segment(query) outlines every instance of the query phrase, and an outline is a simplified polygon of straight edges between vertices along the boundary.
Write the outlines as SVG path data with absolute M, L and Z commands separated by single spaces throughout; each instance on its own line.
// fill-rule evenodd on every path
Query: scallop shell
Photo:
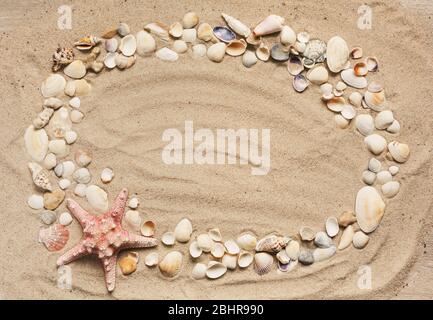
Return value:
M 167 42 L 170 40 L 168 31 L 169 29 L 170 28 L 166 25 L 160 22 L 155 22 L 147 24 L 144 28 L 146 30 L 145 31 L 149 32 L 162 40 Z
M 321 63 L 325 61 L 326 55 L 326 43 L 323 41 L 319 39 L 313 39 L 307 42 L 305 49 L 302 54 L 304 57 L 312 61 L 314 61 L 314 63 Z
M 352 242 L 353 237 L 354 233 L 354 229 L 352 225 L 348 225 L 344 230 L 340 239 L 340 241 L 338 247 L 339 250 L 343 250 L 348 247 L 349 247 Z
M 220 242 L 222 239 L 221 233 L 219 229 L 217 228 L 213 228 L 208 231 L 208 233 L 210 237 L 213 241 Z
M 288 50 L 289 49 L 285 47 L 281 44 L 275 44 L 271 49 L 271 55 L 272 59 L 278 62 L 282 62 L 286 61 L 290 58 L 290 54 Z
M 220 243 L 215 243 L 211 251 L 211 255 L 216 258 L 220 258 L 223 257 L 226 251 L 224 245 Z
M 86 67 L 82 60 L 75 60 L 63 69 L 64 74 L 71 78 L 75 79 L 79 79 L 83 78 L 86 74 Z
M 285 20 L 283 17 L 276 15 L 270 15 L 261 22 L 254 28 L 253 33 L 257 36 L 262 36 L 274 33 L 279 32 L 282 30 Z
M 231 16 L 224 13 L 221 13 L 222 17 L 223 17 L 227 24 L 234 32 L 243 37 L 246 38 L 250 36 L 251 32 L 250 28 L 237 19 Z
M 327 45 L 326 54 L 326 58 L 328 67 L 331 72 L 337 73 L 343 70 L 349 58 L 349 50 L 346 41 L 342 38 L 338 36 L 334 36 L 328 41 Z
M 229 240 L 225 242 L 224 245 L 228 254 L 235 255 L 237 255 L 240 251 L 240 249 L 237 243 L 233 240 Z
M 196 280 L 203 279 L 206 277 L 207 266 L 205 264 L 201 263 L 197 263 L 193 268 L 191 274 L 192 278 Z
M 182 35 L 183 31 L 183 27 L 181 23 L 180 22 L 176 22 L 171 25 L 170 26 L 169 30 L 169 34 L 175 38 L 180 38 Z
M 213 249 L 214 243 L 213 241 L 208 234 L 201 234 L 197 236 L 197 244 L 199 248 L 205 252 L 209 252 Z
M 43 243 L 49 251 L 58 251 L 64 248 L 69 238 L 69 231 L 63 226 L 59 224 L 55 224 L 47 228 L 40 229 L 39 234 L 39 242 Z
M 394 160 L 399 163 L 403 163 L 407 161 L 410 155 L 410 149 L 408 145 L 397 141 L 393 141 L 388 144 L 388 150 L 393 159 Z
M 336 248 L 335 246 L 331 246 L 327 248 L 316 248 L 313 252 L 313 254 L 314 262 L 319 262 L 330 259 L 336 252 Z
M 152 267 L 157 265 L 159 261 L 159 257 L 157 252 L 155 252 L 148 254 L 145 258 L 145 265 L 149 267 Z
M 271 269 L 274 261 L 272 255 L 269 254 L 264 252 L 261 252 L 254 255 L 254 268 L 255 272 L 259 275 L 263 275 L 269 272 L 270 272 Z
M 131 274 L 136 271 L 139 258 L 138 253 L 134 252 L 129 252 L 119 260 L 119 266 L 123 275 L 127 275 Z
M 211 61 L 216 62 L 220 62 L 224 59 L 226 47 L 226 44 L 222 42 L 214 44 L 208 48 L 207 52 L 207 56 Z
M 161 238 L 161 242 L 165 245 L 170 246 L 174 245 L 175 241 L 175 236 L 173 232 L 167 232 L 163 234 Z
M 291 45 L 295 44 L 296 40 L 296 34 L 292 28 L 286 25 L 284 27 L 283 25 L 280 35 L 280 42 L 284 45 Z
M 66 81 L 64 77 L 58 74 L 52 74 L 42 83 L 41 88 L 41 92 L 43 96 L 43 97 L 47 98 L 54 97 L 62 93 L 63 92 L 66 85 Z
M 142 235 L 146 237 L 152 237 L 155 235 L 156 225 L 154 222 L 149 220 L 150 221 L 145 221 L 142 225 L 140 229 Z
M 361 231 L 357 231 L 353 236 L 353 238 L 352 242 L 355 248 L 360 249 L 364 248 L 367 244 L 369 240 L 369 236 L 365 234 Z
M 213 28 L 213 33 L 215 36 L 215 37 L 224 42 L 228 43 L 236 39 L 236 35 L 235 34 L 230 28 L 222 26 L 218 26 Z
M 254 256 L 252 253 L 245 251 L 241 251 L 238 257 L 238 266 L 241 268 L 246 268 L 251 265 L 254 260 Z
M 300 74 L 297 74 L 293 79 L 293 84 L 292 82 L 293 87 L 296 91 L 300 93 L 304 91 L 308 88 L 309 84 L 309 82 L 304 75 Z
M 256 237 L 248 233 L 246 233 L 241 235 L 237 238 L 237 242 L 241 249 L 242 248 L 243 250 L 247 250 L 249 251 L 254 250 L 257 244 L 257 240 Z
M 46 131 L 43 129 L 35 130 L 32 124 L 26 129 L 24 137 L 25 144 L 27 152 L 31 157 L 35 161 L 39 162 L 43 161 L 47 153 L 48 149 L 48 137 Z
M 136 50 L 137 54 L 141 56 L 145 56 L 155 51 L 156 49 L 156 44 L 155 40 L 152 35 L 147 32 L 143 30 L 140 30 L 136 35 L 137 48 Z
M 301 228 L 299 232 L 300 235 L 302 240 L 306 241 L 310 241 L 314 239 L 316 233 L 315 232 L 312 228 L 304 226 L 304 227 Z
M 288 70 L 290 74 L 294 76 L 298 75 L 304 70 L 304 66 L 300 57 L 298 56 L 291 56 L 288 62 L 287 67 Z
M 384 214 L 385 210 L 385 204 L 377 191 L 374 187 L 366 186 L 359 190 L 356 199 L 355 208 L 356 216 L 358 224 L 362 231 L 369 233 L 375 230 L 379 224 Z
M 243 54 L 246 50 L 247 46 L 247 43 L 242 39 L 238 40 L 234 40 L 229 43 L 226 47 L 226 53 L 231 56 L 239 56 Z
M 197 241 L 193 241 L 190 245 L 189 248 L 189 252 L 192 258 L 196 258 L 200 257 L 203 252 L 203 251 L 198 245 Z
M 366 63 L 368 71 L 370 72 L 374 72 L 378 71 L 379 67 L 379 65 L 378 61 L 376 57 L 367 57 L 366 59 Z
M 158 265 L 161 272 L 164 276 L 171 278 L 175 277 L 180 271 L 182 265 L 183 257 L 181 252 L 177 251 L 172 251 L 167 254 Z
M 185 243 L 189 241 L 193 230 L 192 225 L 189 219 L 185 218 L 181 220 L 180 220 L 178 224 L 176 226 L 174 230 L 175 237 L 178 242 Z
M 135 37 L 133 37 L 135 36 L 130 34 L 121 39 L 119 49 L 123 55 L 129 57 L 135 54 L 137 47 L 137 42 Z
M 362 89 L 367 87 L 368 83 L 366 78 L 362 76 L 357 76 L 354 69 L 346 69 L 341 72 L 341 79 L 348 85 L 355 88 Z
M 274 235 L 270 235 L 258 241 L 255 250 L 258 252 L 263 252 L 276 253 L 280 251 L 285 248 L 287 244 L 291 241 L 291 239 L 287 237 L 283 237 Z
M 219 278 L 224 275 L 227 271 L 227 267 L 222 263 L 214 261 L 210 261 L 208 264 L 206 272 L 206 276 L 210 279 L 215 279 Z
M 49 180 L 49 172 L 45 169 L 44 169 L 38 164 L 34 162 L 32 162 L 28 164 L 29 169 L 31 170 L 32 176 L 33 181 L 36 186 L 44 190 L 52 191 L 52 186 L 50 181 Z
M 86 188 L 86 198 L 89 203 L 96 211 L 101 212 L 106 212 L 108 209 L 108 198 L 107 194 L 104 190 L 99 187 L 95 185 L 91 185 Z
M 325 225 L 326 231 L 329 237 L 335 237 L 339 232 L 339 225 L 338 220 L 337 218 L 332 216 L 332 217 L 327 218 Z
M 385 138 L 380 135 L 376 134 L 371 134 L 364 138 L 364 142 L 366 145 L 368 150 L 374 154 L 375 155 L 380 155 L 386 148 L 387 143 Z
M 232 270 L 236 269 L 237 265 L 237 255 L 226 254 L 222 257 L 222 261 L 221 262 L 228 268 L 226 269 Z

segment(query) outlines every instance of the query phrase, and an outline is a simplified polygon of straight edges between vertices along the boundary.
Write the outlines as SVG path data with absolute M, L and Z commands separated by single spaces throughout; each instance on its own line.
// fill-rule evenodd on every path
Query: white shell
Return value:
M 346 129 L 349 126 L 350 122 L 350 121 L 345 118 L 340 114 L 338 114 L 334 116 L 334 119 L 338 127 L 342 129 Z
M 356 117 L 355 121 L 355 125 L 357 129 L 362 135 L 367 136 L 371 135 L 374 131 L 374 121 L 372 116 L 368 114 L 361 114 Z
M 313 250 L 313 254 L 314 262 L 319 262 L 330 259 L 336 252 L 336 248 L 335 246 L 331 246 L 328 248 L 315 248 L 317 249 Z
M 134 197 L 130 199 L 128 205 L 131 209 L 137 209 L 139 205 L 139 201 L 138 198 Z
M 362 76 L 356 76 L 353 69 L 346 69 L 341 72 L 341 79 L 348 85 L 355 88 L 362 89 L 367 87 L 368 83 L 366 78 Z
M 68 148 L 66 144 L 66 141 L 62 139 L 55 139 L 49 141 L 48 146 L 49 151 L 59 157 L 63 157 L 67 155 L 68 151 Z
M 208 234 L 201 234 L 197 236 L 197 244 L 199 248 L 205 252 L 209 252 L 213 249 L 214 243 L 213 241 Z
M 47 169 L 49 170 L 54 168 L 57 164 L 57 160 L 56 156 L 52 153 L 48 153 L 50 154 L 47 154 L 43 161 L 43 166 Z
M 342 111 L 341 110 L 341 114 L 345 119 L 349 120 L 352 120 L 356 115 L 356 111 L 350 104 L 346 104 L 345 106 L 344 104 Z
M 212 228 L 214 229 L 210 229 L 208 232 L 209 235 L 213 241 L 220 242 L 222 239 L 222 237 L 219 229 L 217 228 Z
M 388 169 L 392 176 L 393 174 L 393 176 L 396 175 L 399 171 L 399 167 L 397 166 L 390 166 Z
M 243 54 L 242 58 L 242 62 L 245 67 L 249 68 L 253 66 L 257 63 L 258 59 L 256 55 L 253 51 L 248 50 Z
M 375 230 L 379 224 L 384 214 L 385 210 L 385 204 L 379 194 L 375 188 L 368 186 L 364 186 L 366 187 L 361 188 L 356 196 L 355 211 L 358 224 L 362 231 L 369 233 Z
M 189 43 L 195 43 L 197 38 L 197 30 L 195 29 L 184 29 L 182 33 L 182 38 L 181 38 L 184 42 Z
M 143 30 L 140 30 L 136 35 L 137 48 L 136 50 L 137 54 L 141 56 L 145 56 L 155 51 L 156 49 L 156 44 L 155 40 L 152 35 L 147 32 Z
M 192 278 L 196 280 L 204 279 L 206 276 L 207 267 L 205 264 L 201 263 L 198 263 L 193 267 L 192 272 Z
M 59 217 L 59 223 L 62 225 L 66 226 L 72 223 L 73 218 L 72 217 L 69 212 L 63 212 Z
M 105 41 L 105 48 L 107 52 L 116 52 L 118 48 L 119 44 L 117 39 L 116 38 L 112 38 Z
M 392 181 L 392 177 L 391 173 L 387 170 L 383 170 L 377 173 L 377 175 L 376 182 L 380 185 L 382 185 L 390 181 Z
M 210 279 L 215 279 L 219 278 L 224 275 L 227 271 L 227 267 L 222 263 L 213 261 L 210 261 L 208 264 L 206 272 L 206 276 Z
M 92 160 L 92 156 L 90 152 L 91 151 L 84 150 L 82 149 L 78 149 L 75 154 L 75 162 L 79 165 L 77 166 L 83 167 L 88 166 Z
M 197 30 L 197 35 L 199 39 L 204 41 L 207 42 L 213 40 L 211 41 L 215 42 L 216 37 L 214 36 L 212 27 L 207 23 L 201 23 Z
M 291 260 L 287 253 L 284 249 L 277 253 L 276 257 L 278 261 L 282 264 L 288 264 L 290 261 Z
M 52 74 L 42 83 L 41 87 L 41 91 L 42 95 L 46 98 L 54 97 L 58 95 L 64 91 L 66 85 L 66 81 L 64 77 L 58 74 Z
M 194 12 L 189 12 L 185 14 L 182 20 L 182 24 L 184 28 L 192 28 L 196 26 L 199 22 L 199 18 L 197 14 Z
M 104 65 L 109 69 L 112 69 L 116 67 L 116 58 L 118 54 L 114 52 L 112 53 L 108 53 L 105 57 L 104 61 Z
M 183 257 L 181 252 L 177 251 L 172 251 L 167 254 L 158 265 L 161 272 L 164 276 L 171 278 L 176 276 L 180 271 L 182 265 Z
M 360 249 L 364 248 L 367 244 L 369 240 L 369 236 L 365 234 L 361 231 L 357 231 L 353 236 L 353 240 L 352 241 L 355 248 Z
M 32 125 L 26 129 L 24 137 L 26 149 L 28 153 L 34 161 L 40 162 L 44 159 L 47 153 L 48 149 L 48 137 L 46 131 L 43 129 L 35 130 Z
M 257 242 L 257 238 L 254 236 L 248 233 L 246 233 L 241 235 L 237 238 L 237 242 L 240 248 L 241 248 L 244 250 L 250 251 L 255 249 Z
M 258 275 L 263 275 L 267 273 L 270 272 L 271 269 L 274 261 L 272 255 L 269 254 L 264 252 L 259 252 L 261 253 L 256 253 L 254 257 L 254 269 Z
M 377 173 L 381 170 L 382 166 L 381 162 L 377 159 L 375 158 L 371 158 L 369 161 L 368 165 L 368 169 L 373 172 Z
M 63 190 L 65 190 L 69 188 L 71 184 L 71 181 L 69 179 L 63 178 L 64 179 L 60 179 L 58 183 L 59 187 Z
M 187 218 L 183 218 L 185 219 L 180 220 L 178 224 L 176 226 L 174 231 L 175 237 L 177 242 L 185 243 L 189 241 L 191 237 L 192 231 L 193 231 L 191 222 Z
M 44 205 L 44 200 L 42 196 L 38 195 L 32 195 L 28 198 L 27 202 L 28 206 L 33 209 L 36 210 L 38 210 L 43 209 Z
M 389 133 L 396 134 L 400 132 L 400 123 L 396 120 L 394 120 L 392 124 L 386 129 Z
M 80 168 L 76 170 L 73 175 L 73 179 L 78 183 L 86 184 L 90 182 L 91 178 L 91 175 L 88 169 L 86 168 Z
M 86 192 L 87 186 L 83 184 L 77 184 L 74 190 L 74 194 L 80 197 L 84 197 L 86 196 Z
M 349 59 L 349 49 L 345 40 L 338 36 L 334 36 L 328 41 L 326 55 L 327 59 L 327 63 L 329 70 L 335 73 L 340 72 L 344 68 L 346 64 Z
M 176 52 L 168 48 L 164 47 L 165 48 L 162 48 L 157 51 L 156 52 L 156 57 L 164 61 L 167 61 L 172 62 L 177 61 L 179 56 L 178 55 Z
M 133 37 L 135 36 L 130 34 L 122 38 L 120 44 L 119 49 L 123 55 L 129 57 L 134 55 L 136 51 L 137 47 L 137 42 L 135 37 Z
M 367 185 L 371 185 L 375 182 L 376 178 L 376 174 L 373 172 L 369 170 L 364 170 L 362 174 L 362 178 L 363 182 L 367 184 Z
M 75 131 L 74 131 L 70 130 L 65 132 L 64 138 L 67 144 L 72 144 L 77 141 L 78 135 Z
M 216 258 L 220 258 L 224 256 L 225 252 L 225 248 L 223 244 L 219 243 L 215 243 L 214 246 L 211 251 L 211 255 Z
M 192 258 L 196 258 L 200 257 L 203 252 L 203 251 L 198 245 L 197 241 L 192 241 L 189 247 L 189 252 Z
M 86 188 L 86 198 L 90 205 L 96 210 L 100 212 L 104 212 L 108 210 L 108 198 L 107 194 L 104 190 L 99 187 L 95 185 L 91 185 Z
M 207 50 L 207 49 L 206 45 L 202 44 L 197 44 L 192 47 L 193 55 L 196 57 L 202 57 L 206 56 Z
M 390 181 L 386 183 L 381 187 L 383 195 L 388 198 L 391 198 L 395 196 L 399 191 L 400 187 L 400 183 L 397 181 Z
M 307 74 L 307 79 L 314 84 L 319 85 L 320 85 L 327 82 L 329 77 L 329 75 L 327 69 L 323 66 L 318 66 L 309 70 Z
M 251 32 L 250 28 L 237 19 L 224 13 L 221 13 L 222 17 L 223 17 L 227 24 L 234 32 L 243 37 L 246 38 L 250 36 Z
M 158 264 L 159 260 L 159 256 L 157 252 L 152 252 L 154 253 L 151 253 L 146 256 L 144 261 L 146 266 L 151 267 L 156 266 Z
M 339 227 L 338 220 L 337 218 L 332 216 L 332 217 L 327 218 L 325 225 L 326 229 L 326 231 L 329 237 L 335 237 L 339 232 Z
M 176 52 L 181 54 L 186 52 L 188 49 L 188 47 L 185 41 L 181 40 L 175 40 L 173 44 L 173 50 Z
M 117 33 L 122 37 L 123 37 L 127 36 L 130 32 L 130 28 L 127 24 L 122 22 L 123 23 L 120 23 L 117 29 Z
M 280 35 L 280 42 L 284 45 L 291 45 L 295 44 L 296 40 L 297 39 L 296 34 L 292 28 L 286 25 L 284 27 L 283 25 Z
M 138 211 L 133 210 L 129 210 L 125 213 L 125 216 L 124 220 L 127 224 L 130 227 L 135 231 L 139 231 L 142 224 L 142 220 Z
M 300 235 L 302 240 L 306 241 L 310 241 L 314 239 L 315 235 L 316 234 L 312 228 L 304 226 L 303 228 L 302 226 L 299 232 Z
M 340 242 L 337 249 L 342 250 L 348 247 L 349 247 L 352 242 L 354 234 L 354 229 L 352 225 L 348 225 L 344 230 L 340 239 Z
M 232 270 L 236 269 L 237 265 L 237 259 L 238 259 L 237 255 L 235 255 L 225 254 L 222 258 L 222 263 L 228 268 L 226 269 Z
M 83 78 L 86 74 L 86 67 L 84 63 L 80 60 L 75 60 L 64 68 L 64 74 L 73 79 L 79 79 Z
M 282 30 L 284 23 L 285 19 L 282 17 L 275 15 L 270 15 L 261 22 L 254 28 L 254 35 L 257 36 L 261 36 L 270 34 L 278 32 Z
M 387 110 L 379 112 L 375 118 L 375 125 L 377 129 L 382 130 L 387 129 L 394 121 L 393 112 L 389 110 Z
M 72 110 L 70 114 L 70 118 L 73 123 L 79 123 L 84 118 L 84 114 L 81 112 L 75 109 L 73 110 Z
M 156 229 L 156 225 L 153 221 L 149 220 L 147 220 L 141 225 L 140 230 L 141 234 L 146 237 L 152 237 L 155 235 Z
M 68 160 L 61 163 L 62 169 L 61 176 L 64 177 L 72 177 L 73 174 L 75 170 L 75 164 L 71 161 Z
M 368 107 L 375 111 L 379 112 L 384 110 L 386 106 L 386 100 L 385 91 L 383 90 L 379 92 L 376 92 L 366 91 L 364 95 L 364 100 Z
M 183 27 L 181 23 L 180 22 L 176 22 L 172 24 L 171 24 L 169 29 L 169 33 L 172 37 L 176 38 L 180 38 L 182 35 L 183 31 Z
M 361 93 L 357 92 L 354 92 L 350 94 L 349 98 L 349 102 L 353 105 L 360 108 L 363 97 L 363 95 Z
M 101 177 L 100 175 L 101 180 L 103 183 L 107 183 L 111 182 L 114 177 L 114 173 L 113 169 L 109 168 L 104 168 L 101 173 Z
M 209 59 L 210 60 L 214 62 L 220 62 L 224 59 L 226 47 L 226 44 L 222 42 L 218 42 L 220 43 L 216 43 L 210 46 L 207 51 L 207 56 Z
M 240 250 L 240 249 L 237 243 L 233 240 L 229 240 L 224 243 L 226 249 L 228 253 L 228 254 L 235 255 L 239 254 Z
M 66 107 L 62 107 L 56 111 L 52 117 L 47 127 L 47 131 L 48 135 L 52 138 L 63 138 L 66 132 L 71 130 L 72 128 L 72 122 L 70 118 L 70 114 L 68 108 Z
M 314 244 L 319 247 L 322 248 L 329 248 L 333 243 L 332 244 L 332 239 L 328 237 L 328 236 L 325 232 L 321 231 L 315 235 Z
M 299 242 L 294 240 L 293 240 L 289 242 L 285 249 L 286 252 L 288 256 L 291 260 L 297 260 L 299 256 L 300 248 Z
M 161 23 L 157 22 L 152 22 L 154 23 L 150 23 L 145 26 L 144 29 L 162 40 L 168 42 L 170 39 L 168 31 L 169 27 Z
M 399 163 L 403 163 L 407 161 L 409 157 L 410 153 L 409 145 L 395 141 L 393 141 L 388 144 L 388 150 L 394 160 Z
M 381 136 L 377 134 L 372 134 L 366 137 L 365 136 L 364 142 L 366 145 L 368 150 L 374 154 L 377 155 L 381 154 L 386 148 L 387 143 L 384 137 Z
M 238 257 L 238 266 L 241 268 L 246 268 L 251 265 L 254 259 L 254 255 L 252 253 L 245 251 L 240 252 L 240 253 Z
M 52 98 L 45 99 L 43 105 L 44 107 L 51 108 L 55 110 L 56 110 L 63 106 L 63 101 L 57 98 L 51 97 Z

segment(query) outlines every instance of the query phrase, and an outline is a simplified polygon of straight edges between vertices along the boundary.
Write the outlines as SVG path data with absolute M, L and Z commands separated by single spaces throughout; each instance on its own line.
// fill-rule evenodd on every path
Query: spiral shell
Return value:
M 29 169 L 31 170 L 32 176 L 33 181 L 36 186 L 44 190 L 52 191 L 52 186 L 50 181 L 49 180 L 49 172 L 38 164 L 34 162 L 32 162 L 28 164 Z
M 270 235 L 258 241 L 255 250 L 259 252 L 263 252 L 276 253 L 284 249 L 291 239 L 287 237 L 283 237 L 274 235 Z

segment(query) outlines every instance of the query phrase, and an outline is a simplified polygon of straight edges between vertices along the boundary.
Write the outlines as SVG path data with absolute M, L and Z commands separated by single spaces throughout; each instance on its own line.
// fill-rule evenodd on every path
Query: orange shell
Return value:
M 40 229 L 39 234 L 39 241 L 43 243 L 49 251 L 58 251 L 64 248 L 69 238 L 69 231 L 63 226 L 59 224 L 55 224 L 45 229 Z

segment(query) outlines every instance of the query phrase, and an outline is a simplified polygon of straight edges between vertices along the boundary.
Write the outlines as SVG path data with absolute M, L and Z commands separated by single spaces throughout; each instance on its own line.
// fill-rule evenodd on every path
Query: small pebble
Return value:
M 312 252 L 311 251 L 302 249 L 300 252 L 298 259 L 299 262 L 304 265 L 310 265 L 314 263 L 314 257 Z
M 72 217 L 69 212 L 63 212 L 59 217 L 59 223 L 62 225 L 66 226 L 72 223 Z
M 111 182 L 114 176 L 114 171 L 110 168 L 104 168 L 101 173 L 101 179 L 103 183 L 107 183 Z
M 50 210 L 44 210 L 41 214 L 41 218 L 42 222 L 46 224 L 46 225 L 50 225 L 54 223 L 56 221 L 57 217 L 55 212 Z
M 31 208 L 35 210 L 39 210 L 43 208 L 44 206 L 44 200 L 42 196 L 38 195 L 32 195 L 28 198 L 27 203 L 29 206 Z
M 65 178 L 66 179 L 63 179 L 59 180 L 58 184 L 61 189 L 64 190 L 70 187 L 71 183 L 71 181 L 70 180 Z
M 55 210 L 63 201 L 65 197 L 65 193 L 62 189 L 58 189 L 51 192 L 46 192 L 43 197 L 44 207 L 49 210 Z

